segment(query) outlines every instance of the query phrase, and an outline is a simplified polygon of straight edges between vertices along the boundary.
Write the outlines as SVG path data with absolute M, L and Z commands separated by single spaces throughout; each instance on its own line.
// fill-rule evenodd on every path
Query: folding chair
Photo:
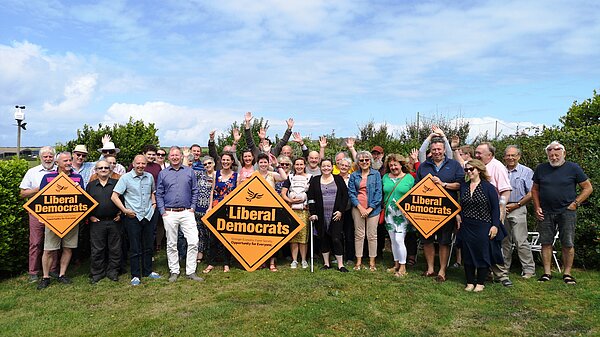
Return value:
M 541 254 L 542 250 L 542 246 L 539 242 L 539 236 L 540 236 L 539 232 L 528 232 L 528 240 L 531 246 L 531 251 L 539 253 L 541 257 Z M 559 272 L 560 273 L 562 272 L 561 269 L 560 265 L 556 256 L 557 252 L 554 247 L 555 243 L 559 236 L 559 233 L 557 232 L 553 240 L 552 245 L 552 250 L 553 258 Z

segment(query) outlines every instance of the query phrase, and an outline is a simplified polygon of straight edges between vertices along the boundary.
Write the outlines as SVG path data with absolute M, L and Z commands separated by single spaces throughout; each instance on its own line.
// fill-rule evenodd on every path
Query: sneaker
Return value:
M 130 283 L 132 286 L 136 286 L 140 285 L 141 282 L 139 278 L 137 277 L 133 277 L 130 282 Z
M 343 266 L 339 268 L 338 267 L 338 271 L 345 273 L 349 272 L 349 270 Z
M 536 276 L 535 275 L 534 273 L 524 273 L 523 275 L 522 273 L 522 278 L 527 279 L 529 279 Z
M 39 278 L 37 274 L 33 274 L 35 275 L 29 275 L 28 282 L 31 283 L 37 283 L 39 280 Z
M 320 270 L 326 270 L 331 269 L 331 267 L 327 265 L 325 265 L 321 267 Z
M 66 284 L 71 284 L 72 282 L 69 278 L 64 275 L 60 276 L 59 276 L 57 280 L 59 283 Z
M 193 274 L 186 275 L 187 278 L 194 281 L 198 281 L 199 282 L 204 281 L 204 279 L 196 275 L 196 273 L 191 273 Z
M 513 283 L 508 279 L 504 279 L 506 280 L 502 280 L 501 283 L 504 287 L 512 287 L 513 285 Z
M 307 267 L 309 266 L 307 261 L 302 261 L 301 265 L 303 269 L 309 268 Z
M 297 261 L 293 261 L 290 265 L 291 270 L 292 269 L 296 269 L 298 267 L 298 263 Z
M 37 289 L 40 290 L 47 288 L 50 284 L 51 282 L 51 278 L 42 278 L 40 282 L 38 284 Z
M 456 262 L 450 267 L 457 269 L 461 267 L 461 264 L 457 262 Z
M 151 278 L 152 279 L 160 279 L 161 277 L 158 273 L 154 272 L 151 272 L 147 277 Z
M 169 282 L 174 282 L 178 279 L 179 275 L 178 273 L 170 273 L 170 275 L 168 279 Z

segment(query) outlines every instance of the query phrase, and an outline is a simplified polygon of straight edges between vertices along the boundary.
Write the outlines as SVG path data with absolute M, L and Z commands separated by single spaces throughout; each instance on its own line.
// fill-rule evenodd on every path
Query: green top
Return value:
M 412 175 L 406 173 L 405 175 L 397 186 L 396 185 L 399 178 L 390 178 L 389 173 L 384 175 L 382 179 L 384 200 L 382 201 L 387 203 L 382 205 L 385 212 L 385 225 L 387 230 L 391 230 L 400 231 L 403 226 L 408 224 L 400 209 L 397 207 L 396 202 L 404 196 L 414 185 L 414 179 Z M 411 226 L 407 226 L 409 230 L 415 230 Z M 393 194 L 390 196 L 393 190 Z

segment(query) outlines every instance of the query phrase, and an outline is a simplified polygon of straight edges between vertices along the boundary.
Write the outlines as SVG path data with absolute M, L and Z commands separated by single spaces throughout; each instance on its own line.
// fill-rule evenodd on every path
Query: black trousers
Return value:
M 106 276 L 117 276 L 119 273 L 121 254 L 121 224 L 110 220 L 106 220 L 94 223 L 90 223 L 89 227 L 91 255 L 90 256 L 90 271 L 93 279 L 98 280 Z
M 488 275 L 489 270 L 490 269 L 485 267 L 483 268 L 477 268 L 473 265 L 471 265 L 465 264 L 464 267 L 467 284 L 477 284 L 484 285 Z
M 352 216 L 352 210 L 350 209 L 345 211 L 343 217 L 344 246 L 344 253 L 346 261 L 350 260 L 354 261 L 356 257 L 355 258 L 355 253 L 354 224 Z
M 320 241 L 321 253 L 326 253 L 330 252 L 333 247 L 333 255 L 343 255 L 343 222 L 339 221 L 330 223 L 329 232 L 324 230 L 321 234 Z

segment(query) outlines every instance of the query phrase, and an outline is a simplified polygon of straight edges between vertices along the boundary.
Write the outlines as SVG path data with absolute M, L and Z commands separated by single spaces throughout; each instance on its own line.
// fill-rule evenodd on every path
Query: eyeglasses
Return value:
M 114 154 L 115 152 L 115 150 L 102 150 L 102 153 Z
M 81 153 L 74 153 L 75 156 L 85 158 L 87 157 L 87 154 Z
M 108 162 L 110 166 L 111 165 L 113 166 L 117 164 L 116 162 L 115 162 Z
M 280 163 L 280 166 L 286 166 L 287 167 L 291 165 L 290 163 Z
M 103 166 L 101 167 L 96 167 L 96 170 L 109 170 L 110 168 L 111 167 Z
M 370 159 L 366 158 L 362 159 L 357 160 L 362 163 L 365 162 L 370 162 Z
M 206 162 L 202 164 L 206 166 L 207 165 L 214 165 L 214 162 Z
M 473 167 L 468 167 L 470 168 L 465 167 L 464 170 L 466 172 L 471 172 L 475 170 L 477 168 Z
M 163 157 L 167 154 L 165 153 L 157 153 L 156 156 Z

